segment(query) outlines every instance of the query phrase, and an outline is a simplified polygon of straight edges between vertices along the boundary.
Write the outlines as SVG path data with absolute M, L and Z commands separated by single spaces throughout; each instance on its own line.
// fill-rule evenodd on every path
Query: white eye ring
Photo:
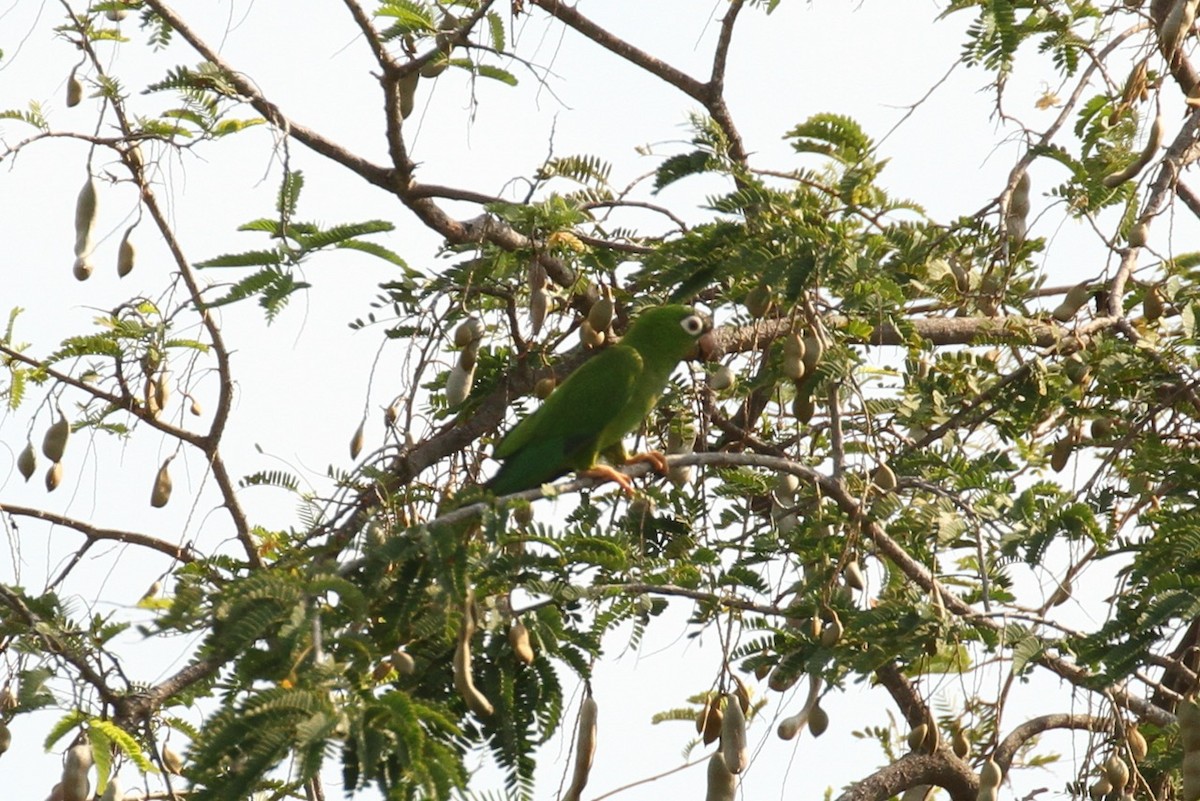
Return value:
M 697 336 L 701 334 L 704 330 L 705 325 L 703 319 L 696 315 L 690 315 L 682 320 L 680 324 L 684 331 L 690 335 Z

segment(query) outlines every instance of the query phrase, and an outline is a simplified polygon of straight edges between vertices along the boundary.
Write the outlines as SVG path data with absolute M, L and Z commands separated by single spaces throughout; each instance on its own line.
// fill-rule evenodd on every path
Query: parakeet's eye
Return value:
M 681 327 L 689 334 L 693 336 L 699 336 L 705 329 L 704 319 L 696 315 L 690 315 L 680 322 Z

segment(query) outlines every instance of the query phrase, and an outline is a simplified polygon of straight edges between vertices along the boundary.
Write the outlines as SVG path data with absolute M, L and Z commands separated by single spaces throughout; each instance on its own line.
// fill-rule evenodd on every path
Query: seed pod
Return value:
M 1184 754 L 1181 767 L 1182 781 L 1182 793 L 1180 797 L 1181 801 L 1197 801 L 1200 797 L 1200 752 L 1194 751 L 1189 751 Z
M 111 21 L 121 21 L 127 16 L 128 10 L 124 8 L 116 8 L 114 9 L 110 9 L 105 12 L 107 19 Z
M 1174 0 L 1169 6 L 1167 12 L 1161 21 L 1159 32 L 1159 43 L 1161 51 L 1168 64 L 1174 64 L 1176 56 L 1183 42 L 1191 32 L 1195 19 L 1197 0 Z
M 455 364 L 452 368 L 447 379 L 445 394 L 447 405 L 453 408 L 464 402 L 469 395 L 473 382 L 473 370 L 464 369 L 460 364 Z
M 1149 226 L 1147 222 L 1142 221 L 1135 224 L 1130 230 L 1128 236 L 1128 242 L 1131 247 L 1141 247 L 1145 246 L 1148 240 Z
M 411 116 L 415 105 L 415 94 L 419 78 L 419 73 L 415 71 L 407 74 L 399 79 L 397 89 L 399 96 L 399 109 L 401 122 Z
M 1070 321 L 1087 302 L 1089 298 L 1088 286 L 1086 282 L 1071 287 L 1066 294 L 1063 301 L 1052 311 L 1051 316 L 1056 320 L 1064 323 Z
M 737 778 L 728 768 L 720 750 L 711 756 L 708 763 L 706 801 L 734 801 L 737 787 Z
M 79 281 L 86 281 L 94 271 L 94 266 L 91 262 L 89 257 L 85 256 L 78 256 L 75 260 L 72 268 L 73 276 Z
M 994 790 L 1000 787 L 1003 777 L 1003 773 L 997 763 L 990 757 L 983 765 L 980 772 L 979 781 L 981 790 L 986 787 Z
M 730 772 L 740 774 L 748 764 L 748 758 L 745 717 L 741 706 L 735 694 L 730 693 L 725 695 L 726 701 L 721 736 L 722 755 Z
M 84 87 L 76 76 L 76 70 L 72 69 L 67 83 L 66 94 L 66 105 L 68 108 L 76 106 L 82 101 Z
M 535 661 L 535 656 L 527 627 L 519 620 L 515 620 L 510 628 L 508 636 L 510 645 L 516 658 L 525 665 L 530 665 Z
M 1102 180 L 1105 187 L 1114 188 L 1138 175 L 1151 161 L 1161 145 L 1164 125 L 1162 115 L 1158 114 L 1153 121 L 1147 143 L 1134 162 L 1123 169 L 1105 176 Z
M 1068 436 L 1056 441 L 1052 449 L 1050 465 L 1053 471 L 1057 473 L 1061 472 L 1066 466 L 1070 457 L 1073 447 L 1072 437 Z
M 910 751 L 917 752 L 922 751 L 924 745 L 929 732 L 929 724 L 922 723 L 911 729 L 907 736 L 907 741 Z
M 854 590 L 861 591 L 865 590 L 865 581 L 861 569 L 857 560 L 851 560 L 845 567 L 842 574 L 844 580 L 847 586 Z
M 100 801 L 124 801 L 125 796 L 121 789 L 120 783 L 116 776 L 110 778 L 104 793 L 101 797 Z
M 765 284 L 761 284 L 748 292 L 744 299 L 744 303 L 752 318 L 756 319 L 760 319 L 766 316 L 769 312 L 773 304 L 771 290 Z
M 12 739 L 12 735 L 10 730 L 6 724 L 2 721 L 0 721 L 0 754 L 2 754 L 8 750 L 11 745 Z
M 17 461 L 17 467 L 19 472 L 27 483 L 36 470 L 36 455 L 31 442 L 27 442 L 26 446 L 19 455 Z
M 477 317 L 472 315 L 456 327 L 453 338 L 456 347 L 465 348 L 473 342 L 479 341 L 482 337 L 485 331 L 482 321 Z
M 577 732 L 575 760 L 571 784 L 561 801 L 580 801 L 581 795 L 587 783 L 595 752 L 596 742 L 597 705 L 591 694 L 582 702 Z
M 132 226 L 125 231 L 118 249 L 117 272 L 119 277 L 124 277 L 132 271 L 135 263 L 136 251 L 134 246 L 130 239 L 133 228 Z
M 551 376 L 539 380 L 535 383 L 533 393 L 539 400 L 545 400 L 553 391 L 556 385 L 555 377 Z
M 792 405 L 792 412 L 799 423 L 806 424 L 810 422 L 815 412 L 815 403 L 810 393 L 798 394 L 794 399 Z
M 749 713 L 752 702 L 752 691 L 737 675 L 733 675 L 734 688 L 733 692 L 737 699 L 743 714 Z
M 829 718 L 828 714 L 823 708 L 814 703 L 809 715 L 808 725 L 813 737 L 819 737 L 827 730 L 829 723 Z
M 54 462 L 48 469 L 45 476 L 45 484 L 47 491 L 52 492 L 57 489 L 60 484 L 63 477 L 63 465 L 59 462 Z
M 721 392 L 732 389 L 736 384 L 736 377 L 731 368 L 727 365 L 718 362 L 705 380 L 709 388 L 716 392 Z
M 43 454 L 52 462 L 60 462 L 65 452 L 65 448 L 70 435 L 71 425 L 61 412 L 59 419 L 48 428 L 43 438 L 42 449 Z
M 1128 746 L 1131 758 L 1136 762 L 1140 762 L 1145 759 L 1148 752 L 1148 748 L 1147 741 L 1135 724 L 1130 724 L 1125 731 L 1126 742 Z
M 168 467 L 170 462 L 173 457 L 168 457 L 162 464 L 156 475 L 152 489 L 150 503 L 153 508 L 162 508 L 167 504 L 170 498 L 172 490 L 172 482 L 169 473 Z
M 697 733 L 701 734 L 704 745 L 708 745 L 716 741 L 720 736 L 723 724 L 724 716 L 719 705 L 719 696 L 708 696 L 696 720 Z
M 897 488 L 898 484 L 897 478 L 893 470 L 884 462 L 875 472 L 872 480 L 874 485 L 882 492 L 892 492 Z
M 356 430 L 350 443 L 350 453 L 352 461 L 357 459 L 364 446 L 365 434 L 364 430 L 365 424 L 365 420 L 360 423 Z
M 195 416 L 202 416 L 202 408 L 199 402 L 194 399 L 192 399 L 189 409 L 191 414 Z
M 794 380 L 798 380 L 804 377 L 805 373 L 804 359 L 805 355 L 805 344 L 799 335 L 795 333 L 790 333 L 783 339 L 783 371 L 785 375 Z
M 580 324 L 580 335 L 582 343 L 585 348 L 592 349 L 600 347 L 603 343 L 605 339 L 605 333 L 594 329 L 586 319 Z
M 539 334 L 547 314 L 549 303 L 549 293 L 544 289 L 536 289 L 530 292 L 529 311 L 531 323 L 531 335 L 535 337 Z
M 93 763 L 93 756 L 91 746 L 85 742 L 71 747 L 67 752 L 62 773 L 62 791 L 63 801 L 87 801 L 91 798 L 88 773 Z
M 1194 698 L 1186 698 L 1179 702 L 1176 712 L 1178 719 L 1181 741 L 1185 752 L 1193 752 L 1200 751 L 1200 706 Z
M 844 627 L 839 617 L 836 612 L 831 612 L 831 619 L 821 632 L 820 643 L 823 647 L 830 648 L 837 644 L 840 640 L 844 632 Z
M 998 788 L 994 787 L 986 787 L 981 784 L 978 792 L 976 801 L 998 801 Z
M 456 648 L 453 659 L 453 672 L 455 688 L 471 712 L 480 717 L 490 716 L 494 711 L 493 705 L 474 685 L 472 670 L 472 659 L 470 649 L 470 642 L 475 630 L 473 606 L 473 591 L 469 591 L 463 609 L 463 614 Z
M 953 753 L 961 759 L 965 759 L 970 754 L 970 746 L 969 741 L 964 730 L 961 726 L 956 726 L 952 734 L 951 746 Z
M 1144 296 L 1142 306 L 1145 319 L 1152 322 L 1162 317 L 1165 310 L 1165 306 L 1161 295 L 1156 286 L 1151 286 L 1147 290 Z
M 602 297 L 594 303 L 588 313 L 588 321 L 594 330 L 603 332 L 608 330 L 612 322 L 614 313 L 614 304 L 612 299 L 608 297 Z
M 1123 791 L 1130 778 L 1130 774 L 1129 767 L 1122 758 L 1113 753 L 1105 762 L 1102 767 L 1103 774 L 1114 788 L 1118 791 Z
M 424 78 L 435 78 L 444 72 L 449 67 L 449 59 L 448 52 L 443 52 L 438 53 L 418 70 L 419 75 Z
M 778 665 L 773 668 L 768 676 L 768 686 L 771 690 L 782 693 L 794 686 L 800 677 L 799 673 L 792 670 L 784 670 L 782 665 Z
M 812 375 L 824 354 L 824 346 L 821 340 L 816 336 L 811 334 L 803 338 L 804 351 L 803 362 L 806 375 Z
M 63 801 L 63 795 L 62 782 L 60 781 L 53 786 L 49 795 L 45 801 Z
M 184 764 L 182 757 L 164 742 L 161 748 L 161 756 L 163 765 L 168 772 L 174 775 L 182 776 Z
M 395 651 L 391 657 L 391 665 L 399 675 L 411 675 L 415 670 L 415 661 L 412 656 L 405 651 Z
M 1096 782 L 1089 787 L 1088 793 L 1092 801 L 1099 801 L 1113 792 L 1113 786 L 1105 776 L 1101 776 Z
M 1064 371 L 1068 378 L 1073 384 L 1080 385 L 1084 383 L 1090 376 L 1090 369 L 1088 366 L 1078 354 L 1074 354 L 1063 363 Z
M 91 238 L 97 212 L 97 195 L 95 183 L 90 173 L 78 196 L 75 215 L 75 230 L 76 236 L 75 255 L 79 257 L 87 255 L 91 249 Z
M 1008 211 L 1008 215 L 1024 218 L 1029 214 L 1031 207 L 1030 199 L 1031 185 L 1031 180 L 1027 170 L 1023 170 L 1014 189 L 1010 198 Z

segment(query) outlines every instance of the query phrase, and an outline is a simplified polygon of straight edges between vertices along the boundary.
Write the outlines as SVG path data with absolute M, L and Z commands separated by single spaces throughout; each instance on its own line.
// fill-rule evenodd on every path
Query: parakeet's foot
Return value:
M 630 456 L 626 459 L 626 464 L 633 464 L 645 462 L 651 464 L 658 473 L 665 475 L 669 472 L 669 468 L 666 457 L 661 451 L 648 451 Z
M 623 492 L 630 496 L 635 493 L 632 481 L 629 476 L 606 465 L 598 464 L 591 468 L 577 472 L 577 477 L 592 478 L 601 481 L 612 481 L 620 485 Z

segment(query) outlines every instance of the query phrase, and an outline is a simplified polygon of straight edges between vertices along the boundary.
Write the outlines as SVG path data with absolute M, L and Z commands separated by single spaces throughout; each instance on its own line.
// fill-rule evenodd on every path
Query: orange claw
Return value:
M 669 472 L 669 468 L 666 457 L 661 451 L 648 451 L 641 453 L 635 454 L 627 458 L 626 464 L 634 464 L 643 462 L 650 463 L 658 473 L 665 475 Z
M 601 481 L 612 481 L 620 485 L 622 491 L 631 496 L 635 494 L 633 484 L 629 476 L 607 465 L 598 464 L 590 468 L 577 472 L 578 477 L 591 478 Z

